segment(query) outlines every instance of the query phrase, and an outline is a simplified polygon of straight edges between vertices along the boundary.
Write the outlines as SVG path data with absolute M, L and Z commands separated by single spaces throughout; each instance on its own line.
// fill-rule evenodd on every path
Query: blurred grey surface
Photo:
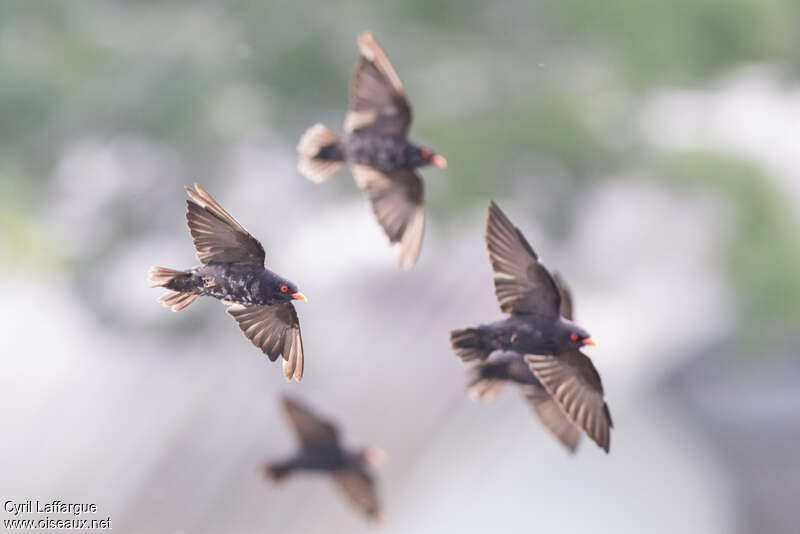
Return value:
M 800 363 L 795 345 L 800 314 L 800 184 L 798 56 L 794 27 L 800 8 L 791 0 L 680 3 L 426 2 L 396 4 L 253 2 L 173 4 L 116 1 L 9 3 L 0 6 L 0 285 L 0 498 L 93 502 L 118 532 L 531 532 L 797 532 L 798 519 Z M 483 241 L 486 206 L 494 198 L 550 267 L 561 272 L 574 289 L 577 318 L 601 344 L 590 352 L 602 376 L 615 424 L 609 456 L 585 441 L 573 458 L 542 429 L 513 387 L 487 405 L 466 398 L 467 370 L 449 349 L 448 330 L 499 318 Z M 397 271 L 391 249 L 346 171 L 319 187 L 297 174 L 294 143 L 312 122 L 342 123 L 357 31 L 373 29 L 406 84 L 416 115 L 411 135 L 448 157 L 448 170 L 426 169 L 428 224 L 419 264 L 409 273 Z M 310 301 L 298 304 L 306 353 L 306 374 L 301 384 L 286 383 L 279 369 L 247 342 L 218 302 L 202 299 L 177 315 L 159 306 L 144 277 L 151 264 L 188 268 L 196 262 L 185 222 L 183 185 L 198 181 L 266 247 L 268 265 L 296 282 Z M 390 458 L 378 474 L 386 521 L 376 527 L 361 520 L 327 480 L 300 476 L 276 486 L 263 479 L 261 465 L 292 450 L 295 444 L 278 405 L 287 391 L 341 424 L 348 444 L 382 446 Z

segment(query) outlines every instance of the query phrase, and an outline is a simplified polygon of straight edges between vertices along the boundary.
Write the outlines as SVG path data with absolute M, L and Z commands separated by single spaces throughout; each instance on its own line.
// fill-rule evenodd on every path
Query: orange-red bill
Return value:
M 294 293 L 291 295 L 293 299 L 300 300 L 307 302 L 308 300 L 305 295 L 299 292 L 298 293 Z
M 446 168 L 447 166 L 447 161 L 443 156 L 436 154 L 431 159 L 431 163 L 436 166 L 440 168 Z
M 587 338 L 583 340 L 583 345 L 586 345 L 597 346 L 597 345 L 596 341 L 591 338 Z

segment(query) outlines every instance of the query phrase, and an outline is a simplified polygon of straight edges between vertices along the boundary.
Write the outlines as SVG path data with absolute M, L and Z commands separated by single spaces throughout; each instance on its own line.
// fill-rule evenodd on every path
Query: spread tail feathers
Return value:
M 298 171 L 312 181 L 316 183 L 320 183 L 326 180 L 340 168 L 343 163 L 343 153 L 338 136 L 323 124 L 317 123 L 306 131 L 299 140 L 297 147 L 299 155 Z
M 188 272 L 161 267 L 152 267 L 148 273 L 148 279 L 153 285 L 153 287 L 164 287 L 169 289 L 156 300 L 175 312 L 185 308 L 195 301 L 199 295 L 190 290 L 176 290 L 182 287 L 188 286 L 193 274 Z
M 450 338 L 451 344 L 455 352 L 463 361 L 484 360 L 493 352 L 493 348 L 483 329 L 479 328 L 470 328 L 452 331 Z

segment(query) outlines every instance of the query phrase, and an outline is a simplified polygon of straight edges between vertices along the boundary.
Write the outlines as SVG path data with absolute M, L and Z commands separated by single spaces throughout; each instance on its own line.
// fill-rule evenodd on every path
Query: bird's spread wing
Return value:
M 283 408 L 291 423 L 299 442 L 305 447 L 314 448 L 326 448 L 338 446 L 338 435 L 336 427 L 332 423 L 321 418 L 313 413 L 307 408 L 298 402 L 288 397 L 283 397 Z
M 402 83 L 383 50 L 370 32 L 359 34 L 358 43 L 361 56 L 351 79 L 349 109 L 345 121 L 345 130 L 349 132 L 360 131 L 368 131 L 385 135 L 399 135 L 406 136 L 411 120 L 411 110 Z
M 556 356 L 527 354 L 525 358 L 533 372 L 569 420 L 580 428 L 603 449 L 608 453 L 610 442 L 610 430 L 613 426 L 609 410 L 604 400 L 601 380 L 591 360 L 579 351 L 571 351 Z
M 424 188 L 422 180 L 416 172 L 408 170 L 400 170 L 385 174 L 368 166 L 356 165 L 353 169 L 355 179 L 360 188 L 364 190 L 371 203 L 374 214 L 391 242 L 398 244 L 398 260 L 402 267 L 409 269 L 415 264 L 420 250 L 424 231 L 425 219 L 423 202 L 424 198 Z
M 187 202 L 187 222 L 195 246 L 198 259 L 204 264 L 215 263 L 230 263 L 263 267 L 265 259 L 265 252 L 261 244 L 242 227 L 214 198 L 198 185 L 194 184 L 195 189 L 185 188 L 191 200 Z
M 570 288 L 563 279 L 563 278 L 557 271 L 553 276 L 557 286 L 561 300 L 560 307 L 560 314 L 567 319 L 572 320 L 574 319 L 573 314 L 573 302 Z
M 564 445 L 573 453 L 576 449 L 580 440 L 580 429 L 571 422 L 551 396 L 542 386 L 526 385 L 522 389 L 532 409 L 544 426 Z
M 234 318 L 246 337 L 274 362 L 281 355 L 284 359 L 283 370 L 287 378 L 299 380 L 302 378 L 304 365 L 302 340 L 298 316 L 291 302 L 264 306 L 246 306 L 235 304 L 229 307 L 227 311 Z
M 365 470 L 354 467 L 344 469 L 333 474 L 335 482 L 353 504 L 371 519 L 380 520 L 380 506 L 373 478 Z
M 508 313 L 534 313 L 550 317 L 559 315 L 560 301 L 558 290 L 552 277 L 548 271 L 538 260 L 537 255 L 521 233 L 510 221 L 495 203 L 490 202 L 486 231 L 486 241 L 491 264 L 495 273 L 494 282 L 496 295 L 502 311 Z

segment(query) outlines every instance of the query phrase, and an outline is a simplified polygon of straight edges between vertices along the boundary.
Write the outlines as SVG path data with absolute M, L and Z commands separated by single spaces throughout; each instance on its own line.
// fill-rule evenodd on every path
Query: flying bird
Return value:
M 346 162 L 350 165 L 356 183 L 364 192 L 371 204 L 375 216 L 392 244 L 398 244 L 398 262 L 405 270 L 413 267 L 419 254 L 424 230 L 424 186 L 417 168 L 431 164 L 443 168 L 447 163 L 445 158 L 426 148 L 409 141 L 407 137 L 412 118 L 411 108 L 402 82 L 371 32 L 363 32 L 357 38 L 360 57 L 351 79 L 349 108 L 344 123 L 345 136 L 341 137 L 319 122 L 307 130 L 300 139 L 297 148 L 299 155 L 298 171 L 314 182 L 320 183 L 326 180 Z
M 299 442 L 300 449 L 292 456 L 282 461 L 266 464 L 266 475 L 276 481 L 283 479 L 296 471 L 310 471 L 329 475 L 351 503 L 369 518 L 375 520 L 381 520 L 381 509 L 377 494 L 375 481 L 368 466 L 377 466 L 383 463 L 385 455 L 381 449 L 369 448 L 358 450 L 347 450 L 342 447 L 336 426 L 315 414 L 297 401 L 284 396 L 283 407 Z
M 510 314 L 508 318 L 478 327 L 451 331 L 451 343 L 456 354 L 465 361 L 484 361 L 495 351 L 511 351 L 523 357 L 533 374 L 571 423 L 577 426 L 608 453 L 610 443 L 610 428 L 614 427 L 605 401 L 601 380 L 592 362 L 580 349 L 586 345 L 596 345 L 587 332 L 564 314 L 571 316 L 571 297 L 567 295 L 563 299 L 556 279 L 539 260 L 536 254 L 525 238 L 494 202 L 490 202 L 486 233 L 486 241 L 491 264 L 495 273 L 494 284 L 501 311 Z
M 472 369 L 473 377 L 468 387 L 468 392 L 471 397 L 483 400 L 493 400 L 507 383 L 515 384 L 520 388 L 533 411 L 542 423 L 569 451 L 574 453 L 580 441 L 581 431 L 569 419 L 533 373 L 521 354 L 513 352 L 506 352 L 497 355 L 488 360 L 477 363 Z M 560 311 L 561 315 L 572 321 L 572 302 L 571 293 L 558 273 L 553 273 L 561 296 Z
M 186 188 L 188 194 L 186 218 L 197 256 L 203 265 L 186 270 L 178 270 L 161 267 L 151 267 L 147 279 L 156 286 L 167 289 L 157 300 L 175 312 L 185 309 L 200 296 L 212 296 L 228 305 L 227 311 L 236 321 L 246 337 L 273 361 L 282 355 L 284 373 L 287 379 L 301 380 L 303 373 L 304 361 L 299 319 L 291 300 L 307 300 L 294 283 L 265 268 L 265 252 L 260 242 L 252 236 L 205 190 L 195 183 L 194 189 Z

